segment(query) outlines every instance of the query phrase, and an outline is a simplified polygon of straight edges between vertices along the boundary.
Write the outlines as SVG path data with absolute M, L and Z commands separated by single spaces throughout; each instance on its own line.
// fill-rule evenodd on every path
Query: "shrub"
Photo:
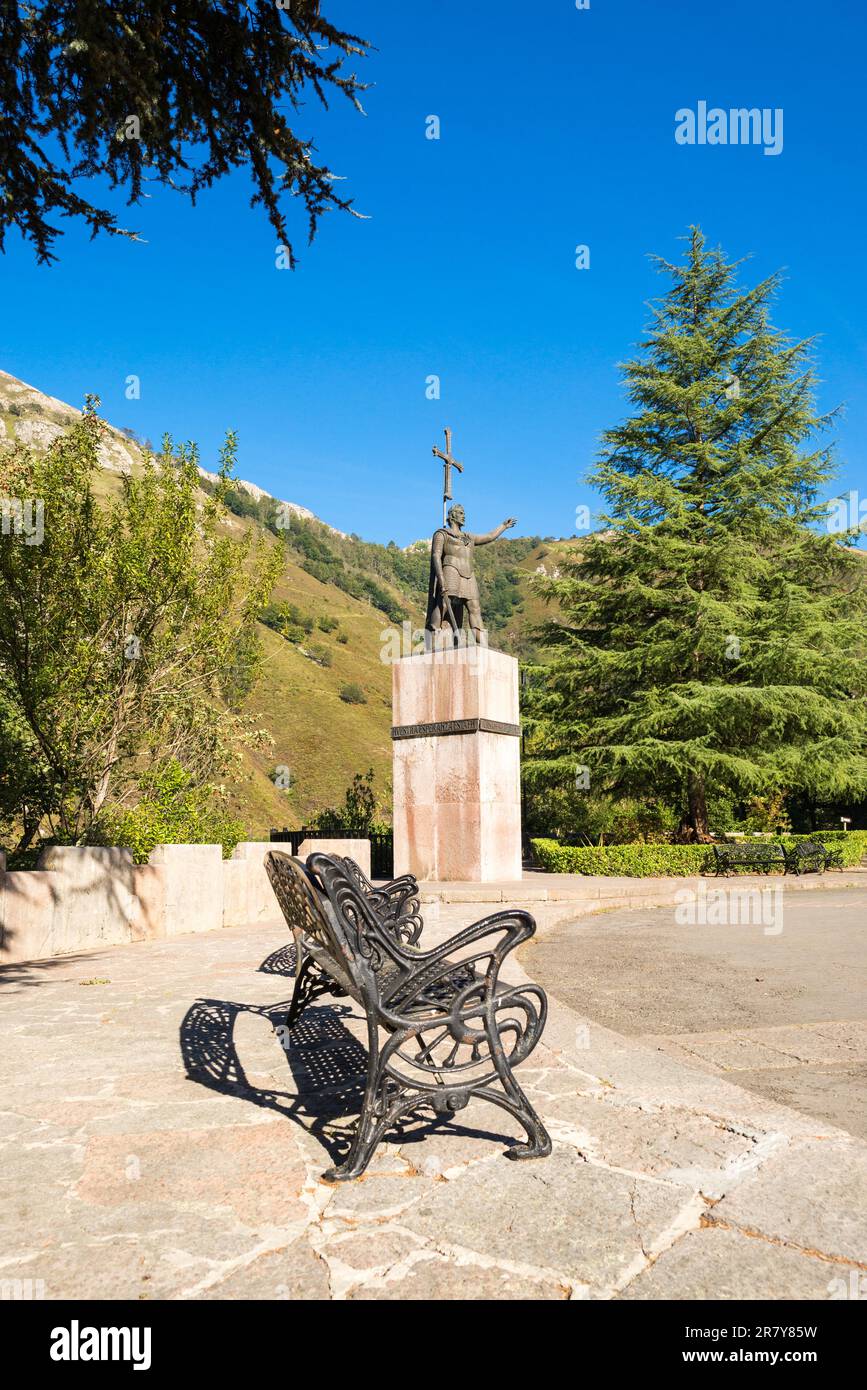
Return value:
M 362 704 L 367 703 L 367 698 L 363 690 L 359 684 L 355 683 L 348 683 L 342 687 L 339 693 L 341 700 L 349 704 Z
M 318 618 L 318 626 L 321 631 L 328 633 L 335 631 L 338 626 L 338 620 L 328 615 L 323 615 Z
M 332 664 L 332 654 L 328 649 L 318 644 L 312 644 L 309 648 L 303 649 L 306 656 L 322 667 L 330 667 Z
M 528 775 L 524 781 L 525 825 L 528 833 L 542 838 L 573 839 L 585 837 L 592 843 L 629 843 L 648 840 L 669 843 L 674 840 L 679 818 L 673 808 L 651 797 L 642 799 L 618 797 L 570 786 L 534 786 Z
M 791 830 L 791 823 L 786 809 L 784 796 L 780 791 L 768 797 L 754 797 L 748 803 L 746 816 L 742 823 L 742 828 L 749 832 L 769 832 L 779 835 L 787 835 Z
M 536 860 L 546 871 L 589 875 L 643 877 L 696 875 L 713 868 L 713 855 L 709 847 L 704 845 L 675 845 L 641 844 L 613 845 L 602 847 L 568 847 L 548 839 L 533 839 L 531 843 Z
M 322 832 L 333 835 L 368 836 L 376 826 L 377 799 L 374 787 L 374 771 L 371 766 L 365 774 L 355 773 L 352 782 L 345 792 L 343 806 L 336 808 L 325 808 L 313 818 L 312 825 Z
M 848 839 L 860 836 L 862 840 L 867 839 L 867 830 L 844 831 L 843 829 L 829 829 L 806 832 L 798 832 L 790 837 L 796 839 L 816 838 L 823 842 L 837 842 L 844 839 Z
M 134 807 L 111 806 L 105 809 L 91 829 L 90 843 L 129 848 L 136 863 L 146 863 L 151 852 L 158 844 L 221 844 L 224 857 L 228 857 L 244 836 L 244 828 L 241 822 L 233 818 L 222 803 L 215 788 L 208 786 L 193 786 L 191 776 L 174 760 L 164 769 L 143 782 L 143 798 Z
M 541 867 L 550 872 L 573 873 L 589 875 L 641 877 L 666 876 L 686 876 L 716 871 L 712 847 L 705 845 L 626 844 L 601 847 L 578 847 L 564 846 L 551 839 L 533 839 L 531 843 L 534 855 Z M 781 836 L 778 842 L 788 849 L 806 839 L 816 838 L 836 850 L 842 850 L 843 867 L 858 867 L 867 855 L 867 831 L 855 831 L 842 834 L 837 832 Z
M 314 621 L 310 615 L 302 613 L 295 604 L 284 602 L 270 602 L 258 612 L 258 620 L 273 630 L 290 642 L 297 644 L 313 631 Z
M 339 643 L 344 645 L 348 643 L 348 635 L 344 632 L 339 632 L 336 639 Z

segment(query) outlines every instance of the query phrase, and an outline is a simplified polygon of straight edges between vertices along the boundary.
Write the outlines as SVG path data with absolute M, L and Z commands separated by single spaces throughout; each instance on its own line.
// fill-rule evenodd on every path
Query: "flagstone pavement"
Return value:
M 284 926 L 276 924 L 122 946 L 0 971 L 0 1014 L 4 1051 L 0 1104 L 0 1287 L 3 1297 L 181 1299 L 542 1299 L 841 1298 L 867 1286 L 867 1144 L 840 1129 L 740 1089 L 723 1078 L 600 1026 L 553 999 L 544 1040 L 518 1074 L 553 1136 L 554 1152 L 546 1160 L 510 1163 L 503 1154 L 519 1133 L 505 1113 L 477 1100 L 451 1121 L 417 1121 L 380 1150 L 363 1180 L 330 1186 L 319 1178 L 343 1147 L 358 1105 L 364 1056 L 359 1010 L 322 999 L 308 1009 L 286 1051 L 276 1033 L 294 982 Z M 433 908 L 425 945 L 483 914 L 464 903 Z M 507 974 L 522 979 L 522 966 L 510 958 Z

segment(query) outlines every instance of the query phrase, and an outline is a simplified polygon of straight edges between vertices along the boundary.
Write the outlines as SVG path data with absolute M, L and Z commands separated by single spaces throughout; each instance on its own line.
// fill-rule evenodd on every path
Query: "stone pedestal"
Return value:
M 421 880 L 490 882 L 521 879 L 520 751 L 517 660 L 479 645 L 415 655 L 393 662 L 394 874 L 409 872 Z

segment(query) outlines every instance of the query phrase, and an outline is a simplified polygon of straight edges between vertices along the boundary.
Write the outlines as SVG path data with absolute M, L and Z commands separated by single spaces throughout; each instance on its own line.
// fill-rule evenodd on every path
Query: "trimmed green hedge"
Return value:
M 535 839 L 530 842 L 537 861 L 546 871 L 590 875 L 642 877 L 695 875 L 713 867 L 713 855 L 707 846 L 643 844 L 615 845 L 600 847 L 580 847 L 562 846 L 550 839 Z
M 531 843 L 535 858 L 542 868 L 550 872 L 605 876 L 650 877 L 687 876 L 716 871 L 712 847 L 700 845 L 623 844 L 600 847 L 581 847 L 563 846 L 550 839 L 533 839 Z M 861 864 L 867 852 L 867 831 L 855 831 L 840 835 L 815 836 L 836 850 L 842 850 L 844 867 L 855 867 Z M 788 848 L 810 837 L 806 835 L 789 835 L 773 840 Z

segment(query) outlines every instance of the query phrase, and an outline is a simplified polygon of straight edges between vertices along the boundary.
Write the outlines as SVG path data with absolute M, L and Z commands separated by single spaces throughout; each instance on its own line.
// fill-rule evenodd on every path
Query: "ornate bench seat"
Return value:
M 363 1008 L 367 1023 L 368 1067 L 363 1103 L 347 1160 L 324 1175 L 329 1180 L 355 1179 L 365 1171 L 379 1142 L 402 1116 L 426 1104 L 442 1115 L 461 1110 L 476 1095 L 504 1109 L 523 1125 L 529 1138 L 506 1151 L 514 1159 L 546 1156 L 551 1149 L 550 1137 L 514 1077 L 513 1069 L 531 1053 L 543 1032 L 547 1011 L 546 993 L 536 984 L 511 985 L 498 979 L 506 954 L 533 935 L 536 923 L 526 911 L 501 911 L 463 930 L 439 948 L 424 951 L 414 944 L 422 925 L 412 893 L 403 903 L 415 903 L 414 912 L 394 914 L 354 864 L 320 853 L 312 854 L 305 864 L 275 850 L 266 856 L 266 870 L 296 944 L 296 983 L 287 1023 L 290 1030 L 310 1000 L 322 994 L 349 995 Z M 407 941 L 405 927 L 410 917 L 415 937 Z

